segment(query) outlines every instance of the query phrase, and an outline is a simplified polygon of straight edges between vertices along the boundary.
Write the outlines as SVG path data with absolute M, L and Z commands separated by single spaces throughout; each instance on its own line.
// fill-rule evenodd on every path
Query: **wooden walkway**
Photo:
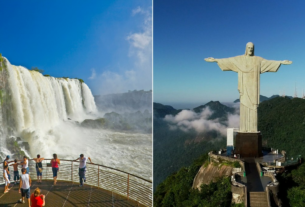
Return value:
M 127 198 L 116 194 L 109 191 L 94 187 L 86 184 L 82 187 L 79 187 L 79 184 L 70 182 L 62 181 L 58 181 L 57 185 L 53 186 L 53 181 L 48 180 L 41 183 L 37 183 L 34 179 L 31 188 L 31 194 L 38 186 L 41 190 L 42 194 L 46 195 L 46 207 L 60 207 L 64 206 L 68 207 L 73 206 L 73 207 L 88 206 L 100 207 L 101 206 L 109 207 L 120 206 L 143 206 L 132 200 L 127 200 Z M 25 204 L 19 203 L 18 201 L 21 197 L 18 191 L 19 187 L 19 184 L 15 184 L 15 185 L 11 183 L 9 192 L 4 194 L 4 185 L 0 185 L 0 207 L 15 207 L 28 206 L 27 200 L 25 198 Z

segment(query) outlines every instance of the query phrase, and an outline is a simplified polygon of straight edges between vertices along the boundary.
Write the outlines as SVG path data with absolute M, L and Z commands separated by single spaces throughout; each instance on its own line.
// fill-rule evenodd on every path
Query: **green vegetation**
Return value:
M 298 98 L 289 99 L 289 98 L 278 97 L 261 103 L 258 109 L 258 129 L 262 132 L 263 138 L 263 145 L 274 148 L 279 149 L 279 152 L 284 149 L 287 153 L 287 156 L 296 158 L 297 155 L 305 156 L 305 113 L 304 115 L 305 107 L 305 100 Z
M 1 70 L 6 69 L 6 65 L 4 61 L 4 57 L 3 59 L 1 52 L 0 54 L 0 71 L 3 71 Z
M 43 75 L 46 77 L 50 77 L 51 76 L 47 74 Z
M 3 61 L 2 54 L 0 52 L 0 71 L 2 71 L 2 67 Z
M 41 74 L 45 71 L 43 70 L 42 70 L 37 67 L 32 67 L 31 71 L 35 71 L 41 73 Z
M 235 168 L 240 168 L 241 166 L 239 162 L 237 161 L 233 162 L 227 161 L 221 161 L 218 163 L 214 163 L 218 166 L 221 167 L 222 165 L 229 166 Z
M 278 97 L 261 103 L 258 109 L 258 129 L 263 133 L 263 143 L 265 146 L 272 147 L 280 150 L 286 150 L 288 158 L 294 157 L 294 160 L 299 155 L 305 156 L 305 149 L 304 145 L 305 141 L 305 99 L 295 98 L 292 99 L 282 97 Z M 305 164 L 301 164 L 297 169 L 289 170 L 277 177 L 280 183 L 280 191 L 279 196 L 283 202 L 282 206 L 301 207 L 305 207 Z
M 305 163 L 301 164 L 297 169 L 289 170 L 282 174 L 277 177 L 280 183 L 280 189 L 279 196 L 284 204 L 281 206 L 301 207 L 305 207 Z
M 233 167 L 236 168 L 241 168 L 241 166 L 239 162 L 238 161 L 234 161 L 236 162 L 233 162 Z
M 82 83 L 84 83 L 83 79 L 75 78 L 77 79 Z
M 231 204 L 232 195 L 231 191 L 231 187 L 230 178 L 226 177 L 220 178 L 215 182 L 208 185 L 201 185 L 201 191 L 191 188 L 192 186 L 193 180 L 199 169 L 206 160 L 207 162 L 207 155 L 205 154 L 198 159 L 194 161 L 192 165 L 188 167 L 183 167 L 177 172 L 168 177 L 158 186 L 154 195 L 154 206 L 163 207 L 175 206 L 180 207 L 198 207 L 196 206 L 211 207 L 219 206 L 226 207 L 241 207 L 245 205 L 239 204 Z

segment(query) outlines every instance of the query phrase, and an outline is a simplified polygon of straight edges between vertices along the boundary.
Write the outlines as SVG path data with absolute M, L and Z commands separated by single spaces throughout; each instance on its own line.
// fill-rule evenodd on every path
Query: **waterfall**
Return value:
M 61 125 L 65 122 L 73 121 L 76 123 L 82 121 L 87 118 L 93 118 L 97 114 L 97 110 L 92 93 L 86 84 L 77 79 L 46 77 L 39 72 L 27 69 L 21 66 L 13 65 L 4 57 L 0 73 L 0 97 L 1 101 L 0 112 L 0 152 L 3 152 L 6 145 L 6 141 L 10 136 L 20 137 L 34 147 L 42 143 L 43 139 L 50 138 L 50 134 L 54 136 L 53 129 L 59 125 Z

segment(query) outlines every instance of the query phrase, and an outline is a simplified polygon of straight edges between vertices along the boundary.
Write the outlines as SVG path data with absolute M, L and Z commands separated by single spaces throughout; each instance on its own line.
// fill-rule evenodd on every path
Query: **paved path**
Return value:
M 244 160 L 245 164 L 247 181 L 247 188 L 248 192 L 260 192 L 265 191 L 265 189 L 268 183 L 272 181 L 270 177 L 262 176 L 261 178 L 257 169 L 256 164 L 254 159 L 249 158 Z
M 134 201 L 127 200 L 127 198 L 99 188 L 93 187 L 89 185 L 84 185 L 83 187 L 79 187 L 78 183 L 75 183 L 63 181 L 58 181 L 57 185 L 53 186 L 53 181 L 43 181 L 42 184 L 35 181 L 33 181 L 31 188 L 31 192 L 32 194 L 37 186 L 41 189 L 42 194 L 46 195 L 46 207 L 50 206 L 51 207 L 74 206 L 72 207 L 87 206 L 104 206 L 108 207 L 117 206 L 143 206 Z M 28 206 L 27 200 L 25 204 L 17 203 L 21 196 L 18 192 L 19 184 L 16 185 L 11 185 L 10 188 L 11 188 L 9 192 L 5 194 L 3 193 L 4 189 L 4 185 L 0 185 L 0 207 L 15 207 Z

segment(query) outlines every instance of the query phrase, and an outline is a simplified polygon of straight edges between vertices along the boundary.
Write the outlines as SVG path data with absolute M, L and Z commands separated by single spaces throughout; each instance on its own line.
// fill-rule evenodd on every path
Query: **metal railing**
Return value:
M 124 196 L 128 199 L 133 200 L 143 205 L 148 206 L 152 206 L 152 181 L 148 180 L 132 174 L 116 169 L 109 167 L 97 164 L 89 163 L 87 161 L 86 168 L 87 166 L 86 175 L 86 184 L 107 190 L 118 194 Z M 60 162 L 57 180 L 61 180 L 75 182 L 79 182 L 79 176 L 78 172 L 79 166 L 79 162 L 74 160 L 67 160 L 61 159 Z M 41 163 L 43 164 L 42 179 L 45 180 L 52 180 L 53 178 L 52 168 L 47 166 L 51 159 L 46 159 Z M 36 162 L 30 159 L 29 164 L 30 172 L 30 176 L 34 181 L 37 177 L 36 168 Z M 13 168 L 11 165 L 10 168 L 11 180 L 13 180 Z M 3 176 L 0 176 L 0 184 L 4 184 Z M 3 172 L 3 165 L 1 162 L 0 172 Z

